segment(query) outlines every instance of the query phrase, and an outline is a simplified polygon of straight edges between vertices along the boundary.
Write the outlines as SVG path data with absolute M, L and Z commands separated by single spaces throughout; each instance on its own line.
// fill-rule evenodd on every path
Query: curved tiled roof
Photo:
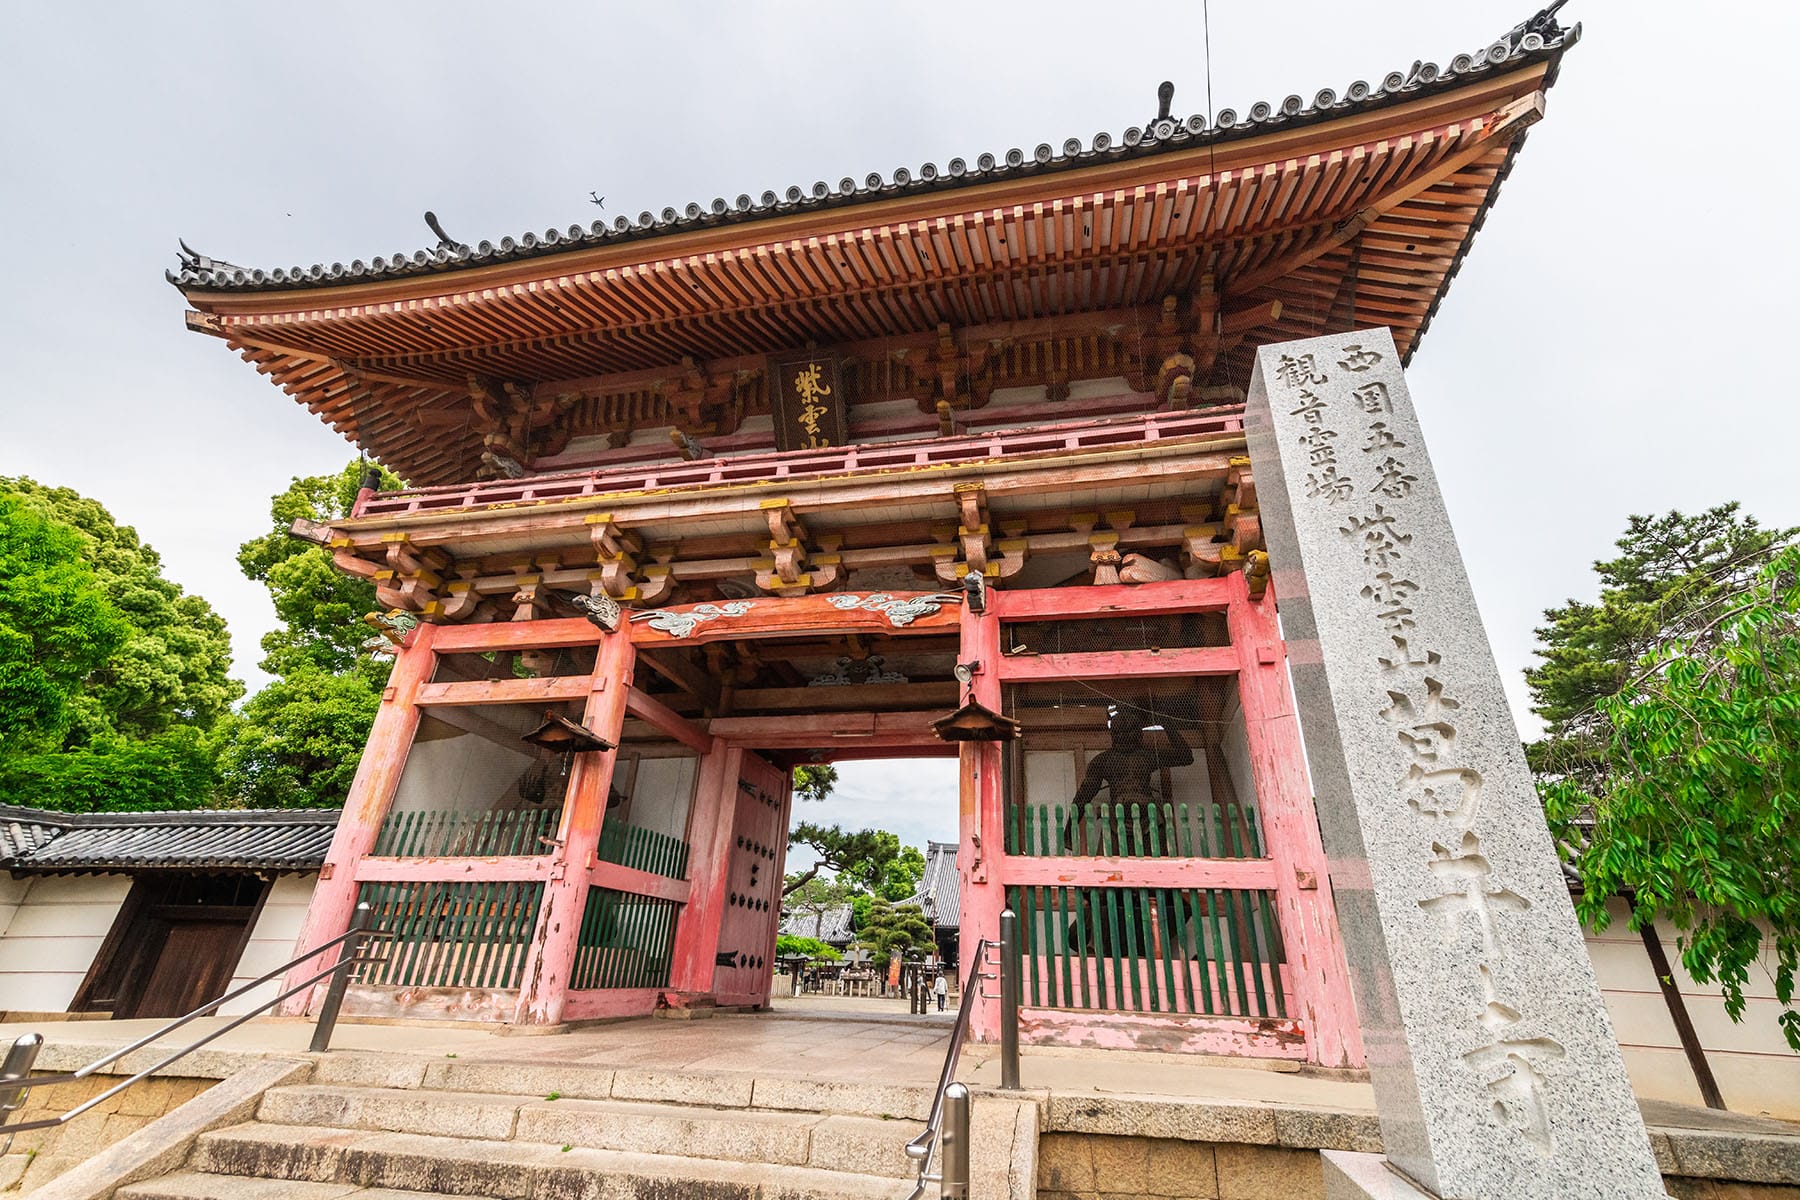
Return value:
M 172 869 L 193 870 L 316 870 L 323 862 L 341 812 L 337 810 L 209 811 L 114 813 L 66 813 L 0 805 L 0 867 L 18 872 L 44 873 Z
M 841 179 L 835 187 L 824 180 L 785 189 L 685 205 L 584 226 L 578 224 L 468 245 L 443 239 L 431 249 L 304 267 L 254 269 L 207 257 L 184 246 L 179 269 L 165 273 L 172 285 L 198 291 L 273 291 L 402 278 L 465 269 L 718 226 L 1111 163 L 1166 152 L 1229 142 L 1381 108 L 1454 88 L 1480 76 L 1538 61 L 1553 61 L 1579 38 L 1580 26 L 1561 27 L 1554 15 L 1566 0 L 1559 0 L 1482 49 L 1455 56 L 1446 67 L 1417 61 L 1409 71 L 1391 71 L 1376 85 L 1357 79 L 1340 94 L 1331 88 L 1320 89 L 1310 100 L 1296 93 L 1278 103 L 1260 101 L 1242 113 L 1224 108 L 1213 121 L 1199 114 L 1182 119 L 1163 115 L 1142 127 L 1130 127 L 1117 139 L 1105 132 L 1037 147 L 949 160 L 942 169 L 934 163 Z

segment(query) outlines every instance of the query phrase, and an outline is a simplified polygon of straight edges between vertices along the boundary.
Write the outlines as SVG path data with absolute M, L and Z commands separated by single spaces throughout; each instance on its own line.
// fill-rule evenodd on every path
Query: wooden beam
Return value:
M 689 898 L 691 888 L 688 881 L 675 879 L 609 862 L 600 861 L 593 864 L 588 873 L 589 885 L 622 892 L 659 898 L 685 904 Z
M 587 674 L 528 679 L 500 679 L 426 684 L 420 687 L 417 703 L 423 706 L 443 706 L 553 702 L 586 698 L 592 689 L 592 680 Z
M 1148 612 L 1166 615 L 1183 613 L 1223 611 L 1230 605 L 1231 587 L 1225 577 L 1137 585 L 1095 586 L 1011 591 L 995 589 L 989 593 L 989 603 L 1002 620 L 1016 622 Z
M 643 720 L 660 731 L 702 753 L 708 752 L 712 747 L 712 737 L 653 697 L 634 688 L 628 694 L 626 704 L 627 712 Z
M 784 716 L 716 718 L 708 723 L 708 732 L 734 744 L 754 749 L 840 749 L 848 751 L 866 747 L 919 746 L 932 751 L 945 745 L 931 729 L 932 721 L 943 715 L 931 712 L 845 714 L 834 718 L 828 730 Z
M 1239 671 L 1239 656 L 1231 646 L 1176 649 L 1002 656 L 996 665 L 1000 679 L 1009 682 L 1067 679 L 1156 678 L 1234 675 Z
M 1192 889 L 1272 890 L 1276 884 L 1276 869 L 1272 860 L 1260 859 L 1041 857 L 1007 856 L 1000 860 L 1000 877 L 1006 885 L 1062 887 L 1138 887 Z
M 355 865 L 355 878 L 358 882 L 517 881 L 535 881 L 547 878 L 555 858 L 549 855 L 527 856 L 451 857 L 407 858 L 391 857 L 363 858 Z

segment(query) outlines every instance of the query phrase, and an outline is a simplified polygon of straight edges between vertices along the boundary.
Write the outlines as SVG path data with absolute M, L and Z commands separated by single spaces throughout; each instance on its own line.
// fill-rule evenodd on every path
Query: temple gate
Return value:
M 347 518 L 295 527 L 377 588 L 395 667 L 303 934 L 302 948 L 338 934 L 365 901 L 393 937 L 391 954 L 352 991 L 350 1012 L 548 1025 L 690 1005 L 767 1003 L 793 766 L 849 758 L 957 755 L 963 957 L 1016 911 L 1027 1039 L 1359 1064 L 1363 1051 L 1289 683 L 1243 410 L 1256 352 L 1272 343 L 1382 325 L 1409 359 L 1532 123 L 1569 38 L 1547 10 L 1473 56 L 1236 113 L 1176 119 L 1165 87 L 1156 119 L 1127 132 L 751 197 L 471 246 L 451 240 L 396 258 L 259 272 L 190 252 L 173 278 L 193 307 L 188 324 L 231 348 L 411 484 L 362 494 Z M 996 1034 L 995 1003 L 973 996 L 976 1034 Z

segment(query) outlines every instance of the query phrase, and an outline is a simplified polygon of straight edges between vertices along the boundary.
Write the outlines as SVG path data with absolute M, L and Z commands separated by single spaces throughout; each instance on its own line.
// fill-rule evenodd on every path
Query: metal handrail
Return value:
M 919 1200 L 931 1182 L 940 1181 L 940 1177 L 928 1174 L 933 1151 L 937 1146 L 942 1125 L 947 1091 L 953 1082 L 962 1046 L 969 1028 L 973 1006 L 971 1002 L 978 993 L 981 980 L 993 977 L 983 972 L 986 951 L 992 943 L 984 937 L 977 942 L 967 981 L 961 994 L 961 1000 L 925 1129 L 905 1145 L 905 1154 L 917 1163 L 917 1185 L 907 1200 Z M 965 1104 L 960 1110 L 965 1119 L 968 1111 Z
M 311 1051 L 326 1051 L 338 1016 L 352 967 L 386 960 L 361 956 L 362 939 L 391 937 L 387 931 L 368 929 L 369 910 L 367 904 L 359 904 L 349 930 L 144 1036 L 69 1073 L 32 1077 L 28 1076 L 44 1041 L 39 1033 L 24 1034 L 15 1040 L 0 1068 L 0 1114 L 18 1110 L 31 1088 L 79 1082 L 128 1054 L 152 1044 L 194 1020 L 344 943 L 348 949 L 336 963 L 57 1117 L 0 1126 L 7 1146 L 15 1133 L 59 1127 L 147 1077 L 329 977 L 333 978 L 318 1016 Z

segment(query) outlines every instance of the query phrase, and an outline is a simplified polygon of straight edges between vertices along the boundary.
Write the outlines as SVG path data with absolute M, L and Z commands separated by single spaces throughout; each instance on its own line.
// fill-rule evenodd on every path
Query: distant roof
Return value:
M 311 871 L 321 867 L 342 810 L 192 811 L 116 813 L 68 813 L 0 805 L 0 868 L 23 873 L 65 873 L 167 869 L 206 870 Z
M 784 912 L 777 931 L 782 935 L 815 938 L 832 946 L 846 946 L 853 938 L 852 926 L 853 906 L 846 904 L 819 912 Z
M 901 903 L 920 905 L 937 929 L 956 929 L 960 927 L 960 886 L 956 858 L 959 844 L 930 841 L 927 845 L 926 869 L 916 893 Z
M 982 153 L 972 162 L 953 156 L 942 169 L 934 163 L 841 179 L 835 187 L 823 180 L 784 189 L 699 202 L 604 221 L 466 245 L 446 236 L 427 249 L 305 267 L 246 268 L 196 252 L 183 243 L 178 270 L 166 272 L 167 281 L 187 291 L 278 291 L 435 274 L 738 223 L 1070 170 L 1190 148 L 1231 142 L 1400 104 L 1461 86 L 1480 76 L 1554 58 L 1579 38 L 1579 25 L 1566 30 L 1554 19 L 1559 0 L 1476 52 L 1456 55 L 1446 67 L 1415 61 L 1410 70 L 1389 72 L 1378 84 L 1355 80 L 1342 93 L 1323 87 L 1310 99 L 1296 93 L 1277 103 L 1261 100 L 1244 112 L 1222 108 L 1212 121 L 1205 115 L 1155 117 L 1143 126 L 1128 127 L 1118 139 L 1108 132 L 1038 145 L 1031 151 L 1013 147 L 1002 155 Z

